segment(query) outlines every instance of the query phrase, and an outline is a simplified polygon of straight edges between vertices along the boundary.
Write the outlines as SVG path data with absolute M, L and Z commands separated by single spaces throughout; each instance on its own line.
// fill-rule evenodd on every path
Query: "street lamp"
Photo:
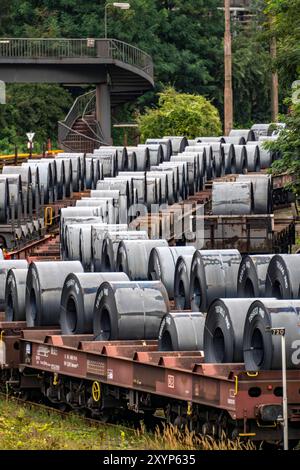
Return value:
M 128 3 L 118 2 L 114 2 L 112 3 L 107 3 L 105 6 L 105 20 L 104 18 L 105 24 L 105 39 L 107 39 L 107 11 L 109 6 L 112 6 L 119 9 L 126 10 L 130 9 L 130 4 Z

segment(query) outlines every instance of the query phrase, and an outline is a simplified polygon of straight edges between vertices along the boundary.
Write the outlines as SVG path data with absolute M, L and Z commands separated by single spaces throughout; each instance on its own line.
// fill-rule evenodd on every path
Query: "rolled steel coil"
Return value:
M 4 165 L 2 171 L 2 175 L 9 174 L 16 174 L 20 175 L 21 179 L 21 183 L 23 198 L 23 209 L 27 214 L 27 210 L 29 205 L 29 187 L 32 183 L 32 178 L 31 169 L 30 167 L 16 166 L 8 166 Z
M 191 267 L 193 258 L 193 254 L 188 255 L 182 255 L 178 257 L 175 268 L 174 285 L 174 292 L 175 306 L 176 310 L 188 310 L 191 308 L 190 293 L 190 281 Z
M 165 240 L 131 239 L 124 239 L 119 243 L 116 256 L 116 271 L 123 272 L 127 274 L 131 281 L 142 280 L 148 280 L 148 271 L 149 257 L 152 249 L 156 247 L 167 247 L 168 245 L 167 241 Z
M 245 321 L 249 307 L 253 302 L 253 298 L 231 299 L 222 298 L 213 302 L 210 306 L 206 315 L 204 331 L 204 360 L 208 363 L 239 363 L 243 362 L 243 337 Z
M 95 150 L 95 152 L 93 158 L 95 158 L 99 160 L 102 164 L 103 170 L 103 177 L 113 177 L 116 175 L 117 171 L 117 153 L 115 150 L 111 150 L 101 149 L 101 151 Z
M 168 197 L 167 201 L 169 205 L 171 205 L 178 201 L 179 186 L 178 188 L 179 182 L 179 172 L 178 167 L 151 166 L 151 171 L 158 172 L 162 172 L 166 175 L 168 182 Z
M 118 221 L 116 215 L 117 215 L 114 208 L 114 203 L 113 198 L 84 198 L 82 199 L 77 201 L 75 207 L 97 207 L 101 208 L 101 211 L 104 223 L 118 223 Z
M 139 143 L 138 148 L 148 148 L 149 158 L 149 164 L 150 166 L 155 165 L 159 165 L 164 159 L 164 154 L 162 145 L 158 144 L 140 144 Z
M 105 178 L 104 180 L 97 183 L 97 190 L 105 190 L 107 189 L 120 190 L 120 194 L 127 196 L 128 200 L 128 204 L 129 206 L 135 202 L 135 195 L 133 185 L 131 178 L 123 176 L 123 178 L 121 174 L 116 177 L 112 178 Z M 122 217 L 125 217 L 124 213 Z
M 87 272 L 91 271 L 92 255 L 91 231 L 92 224 L 91 226 L 91 224 L 81 225 L 79 236 L 79 259 L 82 265 L 85 272 Z
M 117 177 L 117 178 L 122 179 L 127 179 L 130 186 L 137 191 L 137 202 L 140 204 L 145 204 L 146 198 L 146 172 L 121 172 Z
M 57 180 L 57 199 L 61 200 L 65 198 L 67 194 L 66 181 L 66 176 L 65 163 L 64 159 L 55 159 L 56 168 Z
M 185 162 L 186 164 L 186 184 L 187 186 L 186 191 L 189 195 L 193 195 L 195 192 L 196 186 L 195 182 L 197 177 L 197 160 L 195 156 L 181 155 L 172 155 L 170 159 L 171 162 Z
M 96 224 L 103 223 L 103 221 L 102 217 L 86 216 L 68 216 L 64 223 L 64 227 L 61 227 L 60 234 L 60 250 L 62 259 L 66 259 L 67 255 L 66 250 L 66 241 L 67 243 L 66 235 L 66 231 L 68 226 L 75 224 L 79 224 L 83 225 L 90 224 Z
M 96 295 L 93 317 L 93 332 L 96 340 L 122 340 L 157 339 L 161 321 L 164 315 L 169 312 L 169 306 L 167 293 L 162 283 L 156 281 L 148 282 L 105 282 L 101 284 Z
M 273 151 L 274 150 L 265 149 L 262 142 L 252 141 L 254 142 L 248 142 L 247 145 L 256 145 L 259 147 L 260 161 L 260 168 L 263 169 L 270 168 L 272 164 L 277 158 L 277 152 Z
M 224 136 L 224 143 L 231 143 L 235 145 L 246 145 L 246 139 L 242 136 Z
M 205 315 L 201 313 L 191 312 L 170 312 L 163 317 L 159 330 L 158 341 L 158 351 L 203 351 L 203 336 L 205 319 Z
M 119 190 L 92 190 L 90 194 L 91 199 L 92 198 L 101 198 L 103 197 L 112 198 L 114 207 L 118 215 L 118 220 L 119 218 L 120 213 L 125 212 L 125 214 L 128 210 L 128 201 L 126 196 L 121 195 Z
M 96 217 L 103 222 L 102 208 L 98 206 L 96 207 L 70 207 L 61 209 L 60 220 L 60 228 L 61 240 L 63 240 L 65 235 L 65 225 L 66 221 L 70 219 L 75 220 L 79 217 Z
M 188 141 L 186 137 L 184 136 L 164 136 L 163 139 L 169 139 L 171 142 L 172 147 L 172 151 L 173 155 L 175 155 L 179 153 L 184 152 L 185 149 L 188 145 Z
M 229 137 L 242 137 L 244 138 L 246 142 L 251 141 L 255 141 L 256 139 L 255 134 L 253 129 L 252 128 L 250 129 L 232 129 L 229 134 Z
M 133 150 L 127 150 L 128 156 L 128 171 L 137 171 L 137 159 L 136 152 Z
M 163 160 L 165 161 L 169 161 L 172 154 L 172 143 L 170 139 L 152 139 L 148 138 L 145 143 L 147 145 L 153 145 L 151 144 L 161 145 L 163 150 Z
M 68 335 L 93 333 L 93 313 L 96 294 L 100 285 L 105 282 L 124 282 L 129 281 L 128 277 L 123 273 L 70 273 L 66 278 L 62 289 L 59 321 L 61 328 L 63 334 Z
M 6 282 L 7 274 L 10 269 L 15 268 L 16 270 L 21 269 L 27 269 L 28 267 L 28 262 L 25 260 L 7 260 L 1 259 L 0 262 L 0 311 L 5 311 L 6 305 L 5 291 L 6 287 Z
M 251 182 L 245 181 L 247 182 L 214 182 L 212 189 L 212 215 L 239 215 L 252 214 L 254 205 L 253 194 L 253 187 Z
M 212 168 L 213 174 L 213 178 L 216 177 L 220 177 L 224 175 L 225 173 L 225 158 L 224 149 L 221 143 L 211 143 L 212 150 L 213 154 L 213 170 Z
M 23 208 L 24 207 L 23 200 L 21 177 L 19 174 L 6 174 L 4 175 L 0 174 L 0 180 L 7 180 L 8 188 L 6 197 L 8 198 L 8 206 L 11 219 L 12 217 L 12 211 L 14 210 L 14 219 L 20 219 Z M 5 194 L 4 195 L 4 202 L 5 200 Z M 4 192 L 5 192 L 5 188 L 3 188 Z
M 196 181 L 196 191 L 199 191 L 203 189 L 205 181 L 206 181 L 206 170 L 207 164 L 206 151 L 204 148 L 201 150 L 196 151 L 198 152 L 191 152 L 187 147 L 185 151 L 182 155 L 195 155 L 196 157 L 196 172 L 197 176 Z
M 38 167 L 39 189 L 42 195 L 43 193 L 43 198 L 45 203 L 50 203 L 54 201 L 54 196 L 53 187 L 54 189 L 51 163 L 40 163 L 33 161 L 29 161 L 31 162 L 23 163 L 22 165 L 31 167 L 32 175 L 35 175 L 35 169 Z
M 269 136 L 272 131 L 272 124 L 268 123 L 269 124 L 257 123 L 252 125 L 251 130 L 254 132 L 255 136 L 255 140 L 258 141 L 259 137 L 262 136 Z
M 247 172 L 247 165 L 248 167 L 247 158 L 247 153 L 245 145 L 234 145 L 235 154 L 236 166 L 236 173 L 241 174 L 243 174 Z
M 160 280 L 164 285 L 168 293 L 169 299 L 174 299 L 174 284 L 175 268 L 178 258 L 183 255 L 193 255 L 196 249 L 192 246 L 174 247 L 163 246 L 159 246 L 152 249 L 149 256 L 148 269 L 148 280 Z M 120 243 L 118 255 L 121 249 L 121 245 Z M 127 259 L 131 258 L 127 254 Z M 118 267 L 118 260 L 117 262 L 117 269 Z
M 150 169 L 150 157 L 149 150 L 147 146 L 143 147 L 127 147 L 127 151 L 129 152 L 131 151 L 135 153 L 136 155 L 136 170 L 139 171 L 145 171 Z M 133 171 L 135 170 L 130 170 Z
M 122 180 L 122 181 L 115 178 L 114 180 L 105 180 L 97 182 L 97 187 L 96 191 L 101 190 L 118 190 L 122 199 L 122 210 L 119 211 L 119 219 L 120 223 L 127 223 L 128 218 L 127 216 L 129 207 L 131 203 L 129 187 L 128 181 Z M 97 194 L 91 191 L 91 196 L 97 196 Z M 126 210 L 123 210 L 123 206 L 124 208 L 126 203 Z
M 260 299 L 253 302 L 249 308 L 246 318 L 243 339 L 243 346 L 245 367 L 248 371 L 271 370 L 282 370 L 282 353 L 281 336 L 277 335 L 271 334 L 270 328 L 285 329 L 286 355 L 286 365 L 287 369 L 299 369 L 300 365 L 299 356 L 299 322 L 300 302 L 295 300 Z
M 94 180 L 94 159 L 85 157 L 84 163 L 85 161 L 84 170 L 84 185 L 85 189 L 91 189 L 93 188 Z M 97 160 L 96 160 L 97 162 L 99 161 Z
M 72 174 L 73 190 L 77 192 L 84 189 L 83 187 L 84 167 L 84 162 L 85 154 L 81 152 L 72 152 L 67 153 L 60 153 L 58 157 L 63 158 L 72 159 Z
M 95 190 L 97 186 L 97 182 L 103 179 L 104 178 L 103 173 L 103 164 L 99 161 L 101 160 L 97 159 L 93 158 L 93 170 L 94 178 L 92 182 L 92 190 Z
M 160 167 L 165 168 L 176 168 L 178 172 L 178 189 L 179 197 L 183 198 L 184 200 L 187 196 L 187 163 L 182 161 L 173 162 L 169 161 L 171 162 L 165 162 L 160 165 Z
M 46 262 L 32 262 L 29 267 L 26 284 L 26 319 L 28 327 L 58 325 L 59 323 L 60 304 L 63 285 L 68 274 L 72 272 L 83 272 L 83 267 L 79 261 L 48 261 Z
M 71 261 L 74 260 L 79 260 L 80 258 L 80 230 L 83 225 L 84 224 L 68 224 L 65 228 L 65 241 L 64 246 L 65 244 L 64 259 L 67 260 Z
M 272 212 L 272 200 L 271 179 L 271 175 L 262 174 L 254 175 L 239 175 L 237 181 L 245 182 L 247 181 L 252 183 L 253 191 L 253 210 L 255 214 L 268 214 Z
M 103 152 L 104 151 L 111 150 L 116 152 L 116 160 L 117 166 L 116 171 L 123 171 L 128 169 L 128 156 L 127 149 L 126 147 L 118 146 L 114 146 L 112 147 L 102 147 Z
M 95 272 L 101 272 L 101 263 L 103 242 L 105 235 L 109 230 L 114 231 L 118 230 L 120 231 L 124 231 L 128 230 L 128 224 L 116 224 L 110 225 L 101 223 L 103 224 L 92 224 L 91 233 L 92 255 L 92 259 L 91 270 Z
M 161 198 L 161 182 L 159 178 L 158 177 L 154 177 L 148 176 L 148 171 L 146 174 L 146 201 L 148 209 L 151 209 L 151 206 L 156 204 L 160 204 Z
M 58 153 L 58 156 L 55 158 L 59 166 L 62 160 L 64 164 L 65 182 L 66 197 L 71 197 L 73 192 L 73 182 L 72 177 L 73 173 L 72 164 L 72 159 L 70 158 L 60 158 Z
M 241 260 L 241 256 L 238 250 L 198 250 L 194 253 L 191 267 L 190 290 L 191 307 L 193 311 L 200 311 L 205 312 L 211 303 L 218 298 L 233 298 L 237 297 L 237 280 L 238 272 Z
M 244 257 L 241 262 L 238 274 L 237 285 L 237 289 L 238 297 L 253 297 L 251 298 L 260 297 L 265 297 L 266 289 L 266 280 L 268 267 L 273 255 L 272 254 L 268 255 L 248 255 Z
M 225 174 L 232 174 L 236 173 L 236 165 L 235 152 L 235 148 L 233 144 L 229 143 L 225 144 L 222 144 L 223 152 L 224 150 L 225 168 Z
M 206 179 L 209 180 L 212 178 L 212 174 L 213 156 L 213 152 L 211 144 L 199 143 L 198 143 L 194 146 L 190 146 L 189 145 L 188 150 L 192 152 L 194 151 L 203 152 L 205 149 L 206 159 L 206 171 L 205 169 L 206 175 Z
M 260 155 L 259 146 L 257 145 L 246 145 L 247 157 L 247 170 L 250 172 L 259 172 L 260 170 Z
M 160 184 L 161 192 L 159 203 L 162 204 L 167 203 L 169 199 L 169 192 L 168 179 L 166 173 L 160 171 L 156 171 L 152 170 L 148 172 L 147 173 L 147 177 L 152 177 L 157 178 L 160 180 Z M 171 187 L 170 189 L 170 193 L 172 191 Z
M 50 164 L 52 176 L 52 187 L 48 188 L 52 191 L 53 195 L 53 201 L 56 201 L 58 198 L 58 182 L 57 184 L 58 178 L 56 160 L 57 159 L 51 158 L 45 158 L 41 159 L 35 160 L 36 163 L 46 164 Z
M 135 231 L 108 231 L 105 233 L 102 247 L 101 262 L 101 272 L 112 272 L 116 271 L 116 265 L 117 255 L 119 243 L 123 240 L 148 240 L 148 235 L 146 231 Z M 142 263 L 142 260 L 139 260 L 139 263 Z
M 26 319 L 25 303 L 26 287 L 26 281 L 27 277 L 28 269 L 19 269 L 11 268 L 7 273 L 5 291 L 5 320 L 9 322 L 16 321 L 25 321 Z
M 196 137 L 197 144 L 198 143 L 207 143 L 216 142 L 225 143 L 224 137 L 220 136 L 221 137 L 214 137 L 216 136 L 211 137 L 207 137 L 208 136 L 204 137 Z
M 266 297 L 275 297 L 279 299 L 300 299 L 300 257 L 296 254 L 282 254 L 280 255 L 274 255 L 271 260 L 268 267 L 266 281 Z

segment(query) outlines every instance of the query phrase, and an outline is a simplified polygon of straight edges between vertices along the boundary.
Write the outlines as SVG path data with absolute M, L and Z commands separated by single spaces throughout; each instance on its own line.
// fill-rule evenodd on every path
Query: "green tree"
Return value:
M 138 121 L 142 140 L 152 137 L 157 137 L 165 135 L 184 135 L 190 138 L 202 135 L 203 136 L 221 134 L 221 125 L 219 115 L 217 109 L 207 100 L 203 96 L 197 95 L 177 93 L 174 88 L 169 87 L 159 94 L 159 100 L 158 107 L 154 109 L 147 109 L 146 113 L 138 116 Z

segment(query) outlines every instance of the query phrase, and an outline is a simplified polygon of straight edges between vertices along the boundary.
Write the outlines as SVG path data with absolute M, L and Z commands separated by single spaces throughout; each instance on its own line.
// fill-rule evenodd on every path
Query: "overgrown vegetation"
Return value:
M 222 131 L 222 127 L 217 109 L 207 100 L 203 96 L 180 93 L 177 93 L 174 88 L 170 87 L 159 93 L 159 99 L 158 106 L 153 109 L 148 108 L 145 114 L 138 116 L 138 122 L 141 133 L 142 141 L 152 136 L 175 135 L 184 135 L 190 138 L 197 136 L 219 135 Z
M 64 417 L 52 411 L 47 412 L 11 401 L 0 399 L 0 449 L 5 450 L 100 450 L 118 449 L 129 450 L 137 449 L 158 450 L 164 449 L 181 450 L 255 450 L 255 445 L 250 442 L 244 442 L 239 439 L 232 441 L 223 436 L 217 441 L 208 437 L 199 437 L 186 429 L 182 432 L 171 426 L 166 426 L 161 430 L 157 429 L 154 433 L 147 433 L 142 425 L 138 432 L 121 426 L 111 426 L 103 424 L 89 426 L 82 418 L 75 415 Z

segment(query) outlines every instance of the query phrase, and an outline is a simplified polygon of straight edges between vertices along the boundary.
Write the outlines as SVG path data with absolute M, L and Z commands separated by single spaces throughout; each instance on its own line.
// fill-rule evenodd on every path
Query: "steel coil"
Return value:
M 94 151 L 94 158 L 97 158 L 102 163 L 103 167 L 103 177 L 113 177 L 116 175 L 118 167 L 117 156 L 117 151 L 114 149 L 110 149 L 102 148 Z
M 246 145 L 247 157 L 247 170 L 250 172 L 259 172 L 260 170 L 260 157 L 259 146 L 257 145 Z
M 103 224 L 92 224 L 91 233 L 92 257 L 91 270 L 95 272 L 101 272 L 101 263 L 102 255 L 103 241 L 105 237 L 106 232 L 110 231 L 124 231 L 128 230 L 128 224 L 116 224 L 110 225 L 101 223 Z
M 131 151 L 135 153 L 136 157 L 136 170 L 139 171 L 144 171 L 149 170 L 150 166 L 150 157 L 149 150 L 147 146 L 143 147 L 127 147 L 127 151 L 129 152 Z
M 164 285 L 168 293 L 169 299 L 174 299 L 174 284 L 175 268 L 178 258 L 183 255 L 193 255 L 196 249 L 192 246 L 174 247 L 170 247 L 166 246 L 158 246 L 152 249 L 149 256 L 148 269 L 148 280 L 160 280 Z M 131 259 L 134 257 L 134 252 L 131 257 Z M 130 258 L 127 253 L 127 259 L 130 259 Z M 120 243 L 119 252 L 121 249 L 121 245 Z M 117 266 L 118 268 L 118 261 Z
M 186 137 L 184 136 L 164 136 L 163 139 L 169 139 L 171 142 L 172 147 L 172 151 L 173 155 L 175 155 L 179 153 L 184 152 L 185 149 L 188 145 L 188 141 Z
M 28 327 L 39 326 L 59 325 L 59 318 L 61 295 L 63 285 L 68 274 L 72 272 L 83 272 L 83 267 L 79 261 L 49 261 L 47 262 L 34 262 L 30 264 L 26 284 L 26 319 Z
M 245 181 L 251 182 L 253 190 L 253 212 L 256 214 L 268 214 L 272 212 L 272 200 L 271 179 L 271 175 L 260 174 L 256 175 L 239 175 L 237 181 L 247 182 Z
M 169 312 L 169 306 L 167 293 L 162 283 L 155 281 L 149 282 L 105 282 L 100 286 L 96 295 L 95 304 L 93 315 L 93 332 L 96 340 L 124 340 L 157 339 L 161 321 L 164 315 Z
M 203 336 L 205 319 L 205 315 L 201 313 L 190 312 L 170 312 L 163 317 L 159 330 L 158 341 L 158 351 L 203 351 Z
M 236 165 L 235 152 L 235 148 L 233 144 L 229 143 L 225 144 L 222 144 L 223 152 L 224 150 L 225 168 L 225 174 L 232 174 L 236 173 Z
M 251 182 L 245 181 L 247 182 L 214 182 L 212 189 L 212 215 L 241 215 L 252 214 L 254 205 L 253 194 L 253 187 Z
M 101 262 L 101 272 L 112 272 L 116 271 L 116 267 L 117 255 L 119 243 L 123 240 L 148 240 L 148 235 L 146 231 L 107 231 L 104 236 L 102 247 Z M 143 260 L 138 260 L 140 264 Z
M 195 192 L 196 187 L 197 169 L 197 160 L 195 156 L 181 155 L 172 155 L 170 161 L 173 162 L 185 162 L 186 164 L 186 191 L 189 195 L 193 195 Z
M 161 145 L 163 150 L 163 160 L 165 161 L 169 161 L 172 154 L 172 144 L 171 140 L 167 138 L 159 139 L 152 139 L 148 138 L 145 143 L 147 145 L 153 145 L 151 144 Z
M 254 133 L 255 137 L 255 140 L 258 141 L 259 137 L 262 136 L 269 136 L 272 131 L 272 124 L 268 123 L 268 124 L 261 123 L 257 123 L 252 125 L 251 129 Z
M 169 205 L 171 205 L 175 203 L 178 199 L 179 187 L 178 189 L 179 181 L 179 172 L 178 167 L 152 166 L 151 168 L 151 172 L 162 172 L 166 175 L 168 186 L 168 197 L 167 201 Z
M 211 137 L 205 136 L 207 137 L 196 137 L 196 139 L 195 139 L 197 143 L 207 143 L 209 144 L 213 142 L 215 143 L 217 142 L 221 143 L 225 143 L 224 137 L 220 136 L 220 137 L 213 136 Z
M 148 267 L 150 252 L 155 247 L 164 247 L 168 246 L 167 240 L 149 240 L 144 238 L 135 240 L 129 239 L 124 239 L 119 243 L 116 256 L 116 271 L 125 272 L 132 281 L 139 280 L 148 280 Z
M 82 225 L 80 229 L 79 238 L 79 259 L 82 265 L 85 272 L 87 272 L 91 271 L 92 255 L 91 231 L 92 224 L 86 224 L 88 225 Z
M 243 340 L 243 346 L 245 367 L 247 371 L 270 370 L 282 370 L 282 353 L 281 336 L 277 335 L 271 334 L 270 328 L 285 329 L 286 355 L 286 365 L 287 369 L 299 369 L 300 365 L 299 356 L 299 322 L 300 302 L 295 300 L 260 299 L 253 302 L 250 307 L 246 316 Z
M 238 274 L 237 289 L 238 297 L 253 297 L 251 298 L 260 297 L 265 297 L 266 291 L 266 280 L 268 267 L 273 255 L 249 255 L 244 257 L 241 262 Z
M 246 145 L 246 139 L 242 136 L 224 136 L 224 143 L 231 143 L 235 145 Z
M 191 268 L 193 257 L 192 253 L 189 255 L 182 255 L 178 257 L 175 268 L 174 285 L 174 292 L 175 306 L 176 310 L 188 310 L 191 308 L 190 297 L 190 280 Z
M 160 165 L 161 168 L 168 168 L 173 169 L 175 168 L 178 173 L 178 189 L 179 197 L 183 198 L 184 200 L 187 196 L 187 163 L 182 161 L 173 162 L 169 161 L 171 162 L 165 162 Z
M 262 142 L 252 141 L 254 142 L 248 142 L 247 145 L 252 145 L 257 146 L 259 147 L 260 161 L 260 168 L 263 169 L 270 168 L 272 164 L 277 158 L 277 152 L 273 151 L 274 150 L 265 149 Z
M 159 171 L 158 172 L 153 170 L 147 172 L 147 177 L 152 178 L 152 177 L 160 180 L 160 184 L 161 192 L 159 203 L 162 204 L 167 203 L 169 199 L 169 192 L 168 179 L 166 173 Z M 170 188 L 170 193 L 172 190 L 172 188 Z
M 211 304 L 206 315 L 204 331 L 204 358 L 206 363 L 238 363 L 243 362 L 243 336 L 245 321 L 249 307 L 253 302 L 253 298 L 233 299 L 227 299 L 223 298 L 215 301 Z
M 224 149 L 221 143 L 213 143 L 212 141 L 211 145 L 213 154 L 213 159 L 212 168 L 213 178 L 216 177 L 220 177 L 224 175 L 225 173 L 225 158 Z
M 125 179 L 129 182 L 128 183 L 132 189 L 136 189 L 137 195 L 137 203 L 140 204 L 145 204 L 146 196 L 146 172 L 122 172 L 116 177 L 119 179 Z
M 249 141 L 254 141 L 256 140 L 254 131 L 251 127 L 251 129 L 232 129 L 229 134 L 229 137 L 243 137 L 247 143 Z
M 70 273 L 66 278 L 63 285 L 61 296 L 60 312 L 59 321 L 61 328 L 63 334 L 68 335 L 93 333 L 93 313 L 96 294 L 100 285 L 107 281 L 120 282 L 124 282 L 128 281 L 128 277 L 123 273 Z
M 191 268 L 190 291 L 191 307 L 193 311 L 200 311 L 205 312 L 211 303 L 218 298 L 233 298 L 237 297 L 237 280 L 238 272 L 241 260 L 241 256 L 238 250 L 198 250 L 194 253 Z
M 161 198 L 161 182 L 159 178 L 155 177 L 148 176 L 148 171 L 146 174 L 146 201 L 148 209 L 151 210 L 151 206 L 153 205 L 160 204 Z
M 65 188 L 66 192 L 65 196 L 67 197 L 71 197 L 73 192 L 73 185 L 72 176 L 73 172 L 72 165 L 72 159 L 70 158 L 60 158 L 58 153 L 58 156 L 55 158 L 59 166 L 61 161 L 63 161 L 64 166 L 65 180 Z
M 300 257 L 296 254 L 283 254 L 273 256 L 268 267 L 266 281 L 266 297 L 275 297 L 279 299 L 300 299 Z
M 128 171 L 137 171 L 137 159 L 136 152 L 133 150 L 128 150 L 127 148 L 128 158 Z
M 26 281 L 27 277 L 28 269 L 19 269 L 11 268 L 7 273 L 5 291 L 5 320 L 10 322 L 15 321 L 25 321 L 26 319 L 25 303 L 26 285 Z
M 236 166 L 236 173 L 241 174 L 243 174 L 247 172 L 247 165 L 248 167 L 247 158 L 247 153 L 245 145 L 234 145 L 235 154 Z
M 75 216 L 73 217 L 69 216 L 65 221 L 63 228 L 63 230 L 61 227 L 60 242 L 60 247 L 61 255 L 62 259 L 66 259 L 67 255 L 66 250 L 66 245 L 67 241 L 66 234 L 67 227 L 74 224 L 79 224 L 83 225 L 88 224 L 96 224 L 103 223 L 102 218 L 103 217 L 85 216 Z
M 4 311 L 6 307 L 5 291 L 6 287 L 6 280 L 8 271 L 13 268 L 17 269 L 26 269 L 28 268 L 28 264 L 26 260 L 7 260 L 1 259 L 0 262 L 0 311 Z
M 140 144 L 139 143 L 138 148 L 146 148 L 148 149 L 149 157 L 149 163 L 150 167 L 153 165 L 159 165 L 164 159 L 164 154 L 162 145 L 158 144 L 149 144 L 143 145 L 145 144 Z

